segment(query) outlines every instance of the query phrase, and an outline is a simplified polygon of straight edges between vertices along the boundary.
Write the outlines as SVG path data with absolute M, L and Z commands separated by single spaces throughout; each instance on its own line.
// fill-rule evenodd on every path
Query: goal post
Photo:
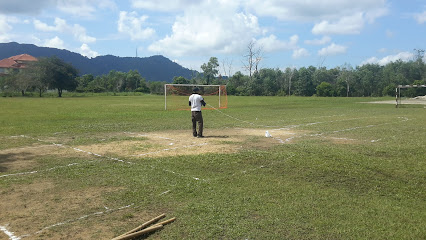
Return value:
M 398 85 L 395 90 L 396 106 L 396 108 L 400 107 L 400 105 L 402 105 L 401 89 L 419 88 L 426 88 L 426 85 Z M 410 104 L 410 101 L 407 101 L 408 104 Z M 419 97 L 421 98 L 426 98 L 424 97 Z M 421 94 L 419 95 L 423 95 L 425 94 Z M 419 98 L 418 96 L 415 98 Z M 424 92 L 426 92 L 425 90 Z M 424 100 L 426 99 L 422 99 Z
M 208 85 L 186 84 L 165 84 L 164 87 L 165 110 L 190 110 L 190 107 L 188 103 L 189 97 L 192 93 L 192 91 L 195 87 L 199 88 L 200 92 L 204 99 L 207 104 L 203 109 L 222 109 L 227 108 L 227 104 L 228 102 L 227 98 L 226 85 Z

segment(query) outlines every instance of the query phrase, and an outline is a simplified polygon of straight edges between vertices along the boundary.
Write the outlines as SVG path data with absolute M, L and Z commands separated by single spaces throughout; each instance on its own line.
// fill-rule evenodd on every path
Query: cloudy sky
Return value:
M 160 54 L 188 68 L 197 70 L 213 56 L 218 58 L 220 63 L 230 67 L 232 72 L 243 71 L 242 67 L 249 43 L 254 43 L 256 49 L 261 49 L 262 55 L 261 67 L 274 68 L 321 66 L 330 68 L 350 63 L 353 67 L 368 63 L 384 64 L 399 59 L 405 61 L 413 59 L 414 49 L 426 49 L 426 0 L 420 0 L 171 0 L 22 0 L 18 1 L 0 0 L 0 42 L 30 43 L 35 45 L 65 49 L 90 57 L 109 54 L 124 57 L 146 57 Z

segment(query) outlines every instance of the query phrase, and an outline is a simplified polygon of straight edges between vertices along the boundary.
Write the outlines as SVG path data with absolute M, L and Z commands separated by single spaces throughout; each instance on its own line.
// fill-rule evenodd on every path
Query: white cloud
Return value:
M 57 27 L 55 26 L 50 26 L 45 23 L 44 23 L 39 20 L 35 19 L 33 22 L 34 26 L 37 30 L 44 31 L 57 31 Z
M 256 43 L 263 51 L 268 52 L 272 52 L 282 50 L 289 50 L 297 48 L 297 44 L 299 39 L 298 35 L 294 35 L 290 37 L 289 41 L 282 41 L 278 39 L 275 35 L 272 34 L 267 37 L 260 38 L 260 39 L 256 41 Z
M 360 65 L 363 66 L 361 65 L 372 64 L 377 64 L 379 61 L 380 60 L 376 57 L 372 57 L 368 58 L 369 59 L 363 61 Z
M 155 35 L 155 31 L 154 29 L 149 27 L 145 27 L 146 23 L 145 23 L 148 18 L 148 16 L 143 15 L 145 16 L 138 17 L 138 14 L 135 12 L 131 12 L 129 13 L 121 10 L 118 22 L 118 31 L 122 33 L 124 33 L 130 35 L 132 41 L 133 40 L 142 40 L 147 39 L 154 36 Z
M 56 8 L 63 12 L 79 17 L 93 17 L 100 8 L 101 10 L 108 9 L 116 9 L 116 5 L 114 0 L 93 0 L 89 1 L 85 0 L 36 0 L 38 1 L 30 0 L 22 0 L 18 1 L 0 1 L 0 13 L 2 12 L 8 14 L 15 14 L 13 13 L 24 14 L 37 15 L 50 8 Z
M 303 41 L 306 43 L 304 44 L 313 45 L 323 45 L 329 43 L 331 40 L 331 38 L 327 36 L 325 36 L 320 39 L 307 40 Z
M 172 28 L 172 34 L 165 37 L 149 46 L 148 50 L 158 53 L 163 53 L 175 56 L 181 56 L 185 54 L 200 55 L 200 54 L 207 55 L 214 53 L 223 53 L 227 54 L 234 53 L 241 53 L 246 47 L 249 42 L 264 32 L 259 26 L 258 20 L 256 16 L 250 14 L 240 13 L 235 13 L 237 9 L 233 9 L 229 4 L 219 5 L 214 1 L 205 3 L 202 8 L 194 7 L 190 7 L 185 10 L 184 15 L 177 16 Z M 215 8 L 215 12 L 210 10 Z M 272 36 L 270 40 L 274 40 Z
M 379 59 L 376 57 L 372 57 L 362 62 L 361 65 L 370 64 L 378 64 L 382 66 L 383 66 L 389 63 L 398 61 L 399 60 L 406 62 L 414 59 L 414 54 L 410 52 L 401 52 L 395 55 L 389 55 L 380 59 Z
M 302 48 L 298 48 L 293 51 L 292 57 L 296 59 L 304 57 L 306 57 L 310 56 L 310 54 L 306 49 Z
M 159 0 L 130 0 L 131 4 L 133 8 L 142 9 L 151 11 L 170 12 L 181 12 L 186 10 L 189 8 L 195 8 L 202 9 L 206 6 L 210 7 L 212 6 L 219 7 L 223 9 L 237 9 L 246 3 L 242 1 L 216 0 L 167 0 L 157 1 Z
M 386 30 L 386 36 L 389 38 L 393 38 L 395 34 L 393 34 L 395 33 L 389 30 Z
M 319 50 L 318 53 L 319 56 L 328 56 L 337 55 L 341 54 L 346 53 L 347 48 L 346 46 L 338 45 L 334 43 L 332 43 L 332 44 L 326 47 Z
M 11 17 L 3 15 L 0 14 L 0 42 L 8 42 L 13 40 L 11 39 L 15 37 L 15 35 L 11 33 L 10 33 L 13 29 L 12 25 L 11 24 L 19 22 L 17 18 L 15 17 Z
M 415 16 L 414 16 L 418 23 L 421 24 L 425 23 L 426 21 L 426 10 L 421 13 L 415 14 Z
M 281 20 L 310 21 L 315 21 L 319 19 L 324 20 L 336 20 L 341 18 L 344 16 L 352 15 L 355 13 L 365 12 L 369 19 L 379 16 L 387 11 L 386 1 L 382 0 L 361 0 L 353 1 L 331 0 L 315 0 L 317 1 L 309 0 L 305 1 L 295 0 L 248 0 L 241 3 L 248 9 L 255 12 L 261 16 L 267 16 L 274 17 Z
M 78 52 L 82 55 L 87 57 L 92 58 L 99 56 L 99 53 L 90 49 L 90 47 L 86 44 L 84 42 L 78 50 Z
M 342 18 L 335 22 L 330 22 L 326 20 L 322 21 L 319 23 L 314 25 L 312 32 L 314 34 L 359 34 L 363 28 L 364 24 L 365 21 L 362 13 L 356 13 L 356 14 L 349 16 L 342 17 Z
M 156 0 L 130 0 L 132 7 L 142 9 L 148 10 L 155 11 L 169 12 L 180 11 L 187 7 L 191 5 L 197 5 L 202 4 L 202 0 L 198 1 L 184 0 L 164 0 L 160 1 Z
M 64 45 L 64 41 L 62 40 L 57 36 L 51 39 L 46 40 L 43 44 L 43 46 L 48 47 L 61 49 L 65 49 Z
M 92 18 L 101 8 L 101 10 L 108 9 L 115 9 L 116 7 L 115 2 L 111 0 L 93 0 L 89 1 L 85 0 L 57 0 L 57 6 L 60 11 L 70 14 L 74 16 L 89 18 Z
M 54 22 L 54 26 L 49 26 L 48 24 L 44 23 L 39 20 L 35 19 L 33 22 L 34 26 L 37 30 L 48 32 L 50 32 L 71 33 L 74 37 L 74 38 L 83 43 L 91 43 L 96 41 L 96 38 L 87 35 L 86 33 L 86 29 L 80 25 L 79 24 L 69 25 L 68 25 L 64 19 L 59 18 L 55 18 Z

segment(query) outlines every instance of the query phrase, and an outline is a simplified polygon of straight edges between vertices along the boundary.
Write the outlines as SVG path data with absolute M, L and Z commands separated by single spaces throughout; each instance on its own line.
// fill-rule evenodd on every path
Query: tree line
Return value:
M 180 76 L 173 79 L 174 84 L 218 84 L 227 86 L 228 95 L 253 96 L 291 96 L 352 97 L 365 97 L 394 96 L 396 85 L 426 84 L 426 65 L 423 60 L 424 50 L 419 50 L 415 58 L 407 62 L 399 60 L 382 66 L 377 64 L 367 64 L 354 68 L 348 64 L 329 69 L 322 67 L 308 67 L 279 69 L 265 68 L 259 68 L 259 57 L 254 55 L 247 55 L 255 58 L 254 65 L 250 67 L 250 74 L 246 75 L 239 71 L 228 77 L 219 74 L 220 65 L 216 57 L 211 57 L 208 62 L 201 66 L 202 72 L 194 75 L 189 79 Z M 30 63 L 27 68 L 19 71 L 14 71 L 10 74 L 0 77 L 0 85 L 3 95 L 19 92 L 23 95 L 28 91 L 37 92 L 40 97 L 49 89 L 56 89 L 60 98 L 63 90 L 79 92 L 138 92 L 156 94 L 164 94 L 164 82 L 147 82 L 137 70 L 130 70 L 128 73 L 112 70 L 107 74 L 96 76 L 89 74 L 78 76 L 78 71 L 71 65 L 56 57 L 41 58 L 36 62 Z M 404 90 L 406 96 L 426 95 L 426 88 Z

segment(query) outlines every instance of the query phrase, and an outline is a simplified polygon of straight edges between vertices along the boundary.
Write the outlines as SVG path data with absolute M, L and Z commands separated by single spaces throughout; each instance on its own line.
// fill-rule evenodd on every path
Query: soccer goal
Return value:
M 396 106 L 397 108 L 401 106 L 403 104 L 421 104 L 426 105 L 426 85 L 398 85 L 396 89 L 395 90 L 396 102 Z M 403 89 L 407 90 L 402 93 L 401 93 Z
M 203 109 L 222 109 L 227 108 L 228 102 L 226 89 L 226 85 L 205 85 L 183 84 L 164 84 L 165 110 L 189 110 L 190 106 L 188 105 L 189 97 L 192 93 L 192 90 L 196 87 L 200 89 L 199 94 L 203 96 L 204 99 L 207 104 Z

